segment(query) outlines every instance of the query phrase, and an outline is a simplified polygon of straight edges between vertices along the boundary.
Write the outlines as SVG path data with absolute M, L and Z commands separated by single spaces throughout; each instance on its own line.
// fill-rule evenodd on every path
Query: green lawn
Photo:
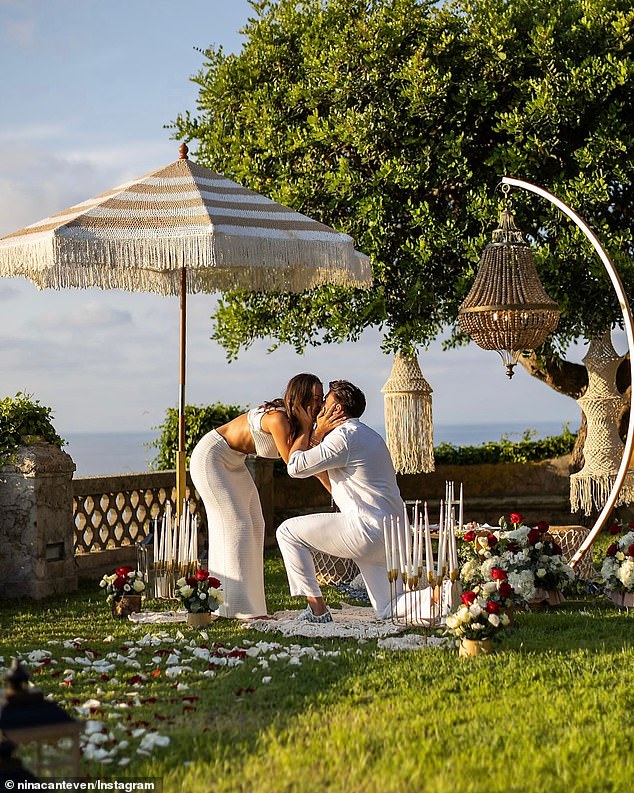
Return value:
M 396 652 L 378 649 L 376 642 L 292 640 L 246 630 L 232 620 L 219 620 L 202 633 L 180 626 L 135 626 L 112 618 L 95 582 L 74 595 L 38 602 L 4 602 L 0 610 L 0 653 L 7 667 L 12 656 L 43 649 L 51 654 L 49 661 L 31 664 L 34 682 L 69 710 L 100 722 L 108 763 L 84 760 L 82 770 L 90 779 L 163 778 L 164 791 L 283 793 L 287 792 L 386 793 L 409 790 L 439 793 L 581 793 L 627 790 L 634 776 L 632 716 L 634 709 L 634 614 L 615 610 L 606 599 L 579 600 L 557 611 L 518 613 L 513 630 L 494 655 L 460 660 L 454 648 Z M 301 605 L 289 599 L 281 558 L 271 553 L 266 563 L 269 610 Z M 328 592 L 329 602 L 336 606 L 337 592 Z M 165 604 L 149 603 L 145 609 L 164 608 Z

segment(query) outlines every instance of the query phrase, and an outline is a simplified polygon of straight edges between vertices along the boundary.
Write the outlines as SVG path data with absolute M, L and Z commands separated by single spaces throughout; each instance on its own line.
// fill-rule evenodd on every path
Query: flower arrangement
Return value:
M 194 614 L 215 611 L 224 601 L 223 594 L 220 590 L 221 582 L 216 578 L 210 575 L 209 571 L 204 569 L 198 569 L 193 576 L 180 578 L 176 581 L 175 594 L 188 613 Z
M 116 569 L 114 573 L 104 575 L 101 580 L 99 585 L 106 593 L 108 603 L 112 603 L 124 596 L 139 595 L 146 589 L 146 585 L 143 573 L 128 566 L 123 566 Z
M 634 531 L 631 531 L 608 546 L 601 568 L 601 574 L 606 590 L 624 593 L 634 593 Z
M 512 589 L 515 602 L 527 602 L 536 598 L 540 591 L 560 591 L 575 580 L 574 570 L 562 559 L 562 549 L 548 532 L 549 524 L 542 520 L 533 528 L 524 525 L 524 517 L 519 513 L 510 513 L 508 520 L 503 515 L 500 519 L 500 531 L 480 530 L 477 526 L 466 531 L 463 535 L 460 551 L 461 561 L 461 578 L 464 586 L 470 587 L 499 579 L 500 572 L 506 573 L 506 580 Z
M 471 590 L 463 593 L 461 597 L 462 604 L 457 611 L 449 614 L 446 618 L 446 625 L 447 631 L 459 639 L 483 640 L 497 637 L 502 630 L 510 625 L 510 618 L 504 610 L 503 602 L 509 601 L 510 587 L 506 581 L 499 582 L 505 584 L 502 595 L 498 582 L 493 581 L 483 584 L 478 584 Z

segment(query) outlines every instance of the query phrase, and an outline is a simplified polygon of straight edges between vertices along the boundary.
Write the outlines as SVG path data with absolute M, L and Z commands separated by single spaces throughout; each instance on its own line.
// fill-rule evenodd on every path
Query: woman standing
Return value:
M 265 524 L 257 489 L 246 466 L 247 455 L 282 459 L 288 463 L 289 450 L 302 429 L 296 414 L 301 408 L 315 417 L 323 405 L 323 387 L 319 378 L 311 374 L 298 374 L 289 381 L 283 398 L 268 402 L 243 414 L 203 436 L 190 455 L 190 470 L 192 481 L 205 506 L 209 531 L 208 564 L 210 574 L 220 579 L 223 585 L 224 601 L 219 610 L 221 616 L 245 619 L 265 615 L 267 611 L 264 590 L 263 553 Z

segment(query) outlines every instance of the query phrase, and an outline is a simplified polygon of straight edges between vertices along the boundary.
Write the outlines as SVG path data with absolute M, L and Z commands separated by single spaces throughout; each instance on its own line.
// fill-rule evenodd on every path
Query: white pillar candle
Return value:
M 464 520 L 463 487 L 463 483 L 460 484 L 459 509 L 459 531 L 462 533 L 464 526 Z
M 392 568 L 391 554 L 390 539 L 388 530 L 386 517 L 384 515 L 383 520 L 383 527 L 385 550 L 386 562 L 386 566 L 388 574 L 389 574 Z
M 390 569 L 395 570 L 397 569 L 397 543 L 396 530 L 394 516 L 391 514 L 390 519 L 391 560 L 392 568 Z
M 402 533 L 400 523 L 400 518 L 401 517 L 397 516 L 396 521 L 396 529 L 398 544 L 399 556 L 400 568 L 400 572 L 406 574 L 407 570 L 405 563 L 403 543 Z
M 431 532 L 429 523 L 428 508 L 427 501 L 424 504 L 425 539 L 425 548 L 426 564 L 428 576 L 434 576 L 435 574 L 433 551 L 431 537 Z
M 405 553 L 406 571 L 410 579 L 413 575 L 413 570 L 411 554 L 411 530 L 407 511 L 407 507 L 404 502 L 403 507 L 403 513 L 404 531 L 405 547 L 404 551 Z
M 444 563 L 445 563 L 445 537 L 446 533 L 445 528 L 445 520 L 444 503 L 441 499 L 440 510 L 440 518 L 438 536 L 439 534 L 438 543 L 438 576 L 442 576 Z
M 418 576 L 419 558 L 419 518 L 418 501 L 416 501 L 414 509 L 413 538 L 413 567 L 414 575 Z

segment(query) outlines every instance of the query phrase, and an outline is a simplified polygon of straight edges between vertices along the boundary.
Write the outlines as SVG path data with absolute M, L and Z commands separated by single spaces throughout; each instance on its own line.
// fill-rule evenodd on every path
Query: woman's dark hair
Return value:
M 359 388 L 348 381 L 344 380 L 337 380 L 329 383 L 329 389 L 334 395 L 337 403 L 341 405 L 345 414 L 352 418 L 360 417 L 363 413 L 366 407 L 366 401 L 365 396 Z
M 313 399 L 315 387 L 322 385 L 320 378 L 315 375 L 307 373 L 301 373 L 293 377 L 288 383 L 285 392 L 284 397 L 265 402 L 260 406 L 268 410 L 284 407 L 290 424 L 290 437 L 291 443 L 297 438 L 300 432 L 300 425 L 295 414 L 296 407 L 301 406 L 307 408 Z
M 298 405 L 307 409 L 314 397 L 315 386 L 322 386 L 320 378 L 313 374 L 306 373 L 302 373 L 295 376 L 288 382 L 283 399 L 290 425 L 290 438 L 291 442 L 297 438 L 300 432 L 300 425 L 295 414 L 295 409 Z

